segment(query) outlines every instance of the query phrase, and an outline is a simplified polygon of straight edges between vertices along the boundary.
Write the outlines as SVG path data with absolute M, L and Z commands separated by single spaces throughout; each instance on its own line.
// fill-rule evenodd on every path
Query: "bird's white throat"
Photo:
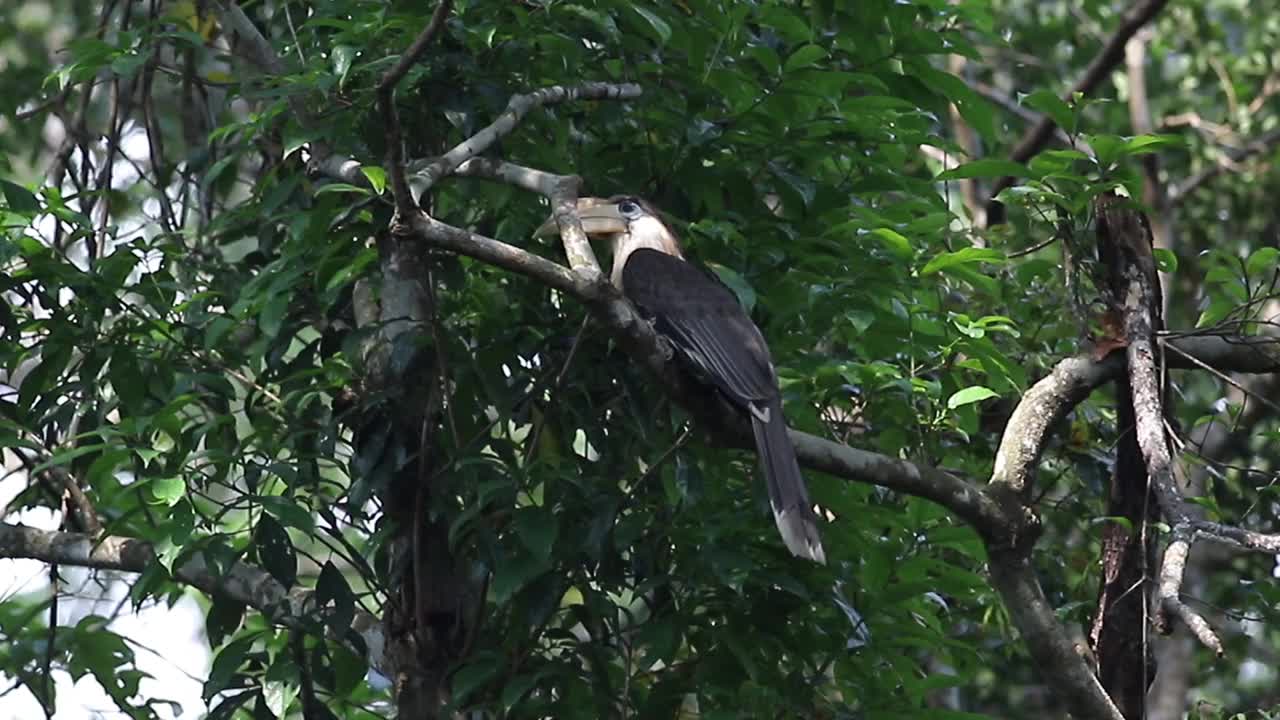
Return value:
M 655 217 L 647 216 L 631 220 L 628 224 L 628 232 L 615 236 L 613 265 L 611 275 L 611 281 L 618 289 L 623 290 L 623 269 L 631 253 L 640 248 L 648 248 L 683 259 L 683 255 L 675 238 L 662 222 Z

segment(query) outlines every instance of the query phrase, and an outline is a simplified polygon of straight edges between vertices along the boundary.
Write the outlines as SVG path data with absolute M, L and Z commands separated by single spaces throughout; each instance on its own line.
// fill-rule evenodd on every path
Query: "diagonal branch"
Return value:
M 376 89 L 380 93 L 394 89 L 407 73 L 412 66 L 418 61 L 441 30 L 453 4 L 453 0 L 441 0 L 428 23 L 395 65 L 383 75 Z
M 1226 151 L 1219 159 L 1210 166 L 1201 170 L 1169 190 L 1169 202 L 1173 205 L 1178 204 L 1194 191 L 1251 157 L 1268 153 L 1280 144 L 1280 129 L 1274 129 L 1250 140 L 1240 148 Z
M 174 578 L 207 594 L 224 596 L 260 611 L 274 622 L 293 629 L 315 632 L 317 610 L 312 590 L 289 591 L 263 570 L 240 562 L 226 564 L 214 562 L 202 552 L 197 552 L 171 570 Z M 0 557 L 32 559 L 67 566 L 141 573 L 155 566 L 159 561 L 151 544 L 137 539 L 119 536 L 94 537 L 80 533 L 47 531 L 9 523 L 0 523 Z M 382 647 L 380 624 L 361 610 L 357 610 L 355 626 L 370 648 Z M 376 665 L 383 661 L 376 654 L 368 659 Z
M 1058 619 L 1055 609 L 1049 602 L 1039 582 L 1030 558 L 1030 546 L 1024 549 L 997 549 L 991 553 L 988 568 L 991 579 L 1040 672 L 1043 677 L 1052 679 L 1052 684 L 1072 717 L 1123 720 L 1123 716 L 1100 684 L 1086 660 L 1087 649 L 1072 642 L 1070 634 Z
M 415 206 L 405 174 L 403 152 L 402 131 L 398 112 L 394 102 L 394 92 L 397 85 L 425 52 L 427 48 L 441 30 L 454 0 L 441 0 L 428 23 L 395 65 L 384 74 L 376 88 L 377 103 L 384 119 L 387 150 L 387 167 L 397 211 L 400 216 L 405 217 L 411 214 Z
M 1050 373 L 1030 388 L 1023 396 L 1010 417 L 996 455 L 991 484 L 1004 487 L 1013 494 L 1029 499 L 1033 487 L 1034 473 L 1052 427 L 1099 386 L 1123 372 L 1123 364 L 1118 357 L 1109 357 L 1097 362 L 1088 354 L 1061 360 Z
M 442 178 L 452 173 L 462 163 L 484 152 L 500 139 L 510 133 L 531 110 L 548 105 L 579 100 L 606 100 L 631 99 L 639 97 L 643 91 L 639 85 L 630 83 L 620 84 L 597 82 L 589 82 L 574 86 L 552 86 L 524 94 L 514 95 L 509 101 L 505 110 L 493 123 L 462 142 L 424 168 L 419 175 L 422 184 L 418 189 L 422 194 Z
M 1129 39 L 1156 16 L 1169 0 L 1146 0 L 1128 10 L 1120 24 L 1099 53 L 1090 63 L 1084 74 L 1063 97 L 1068 102 L 1076 93 L 1090 95 L 1124 58 L 1125 47 Z M 1037 123 L 1027 130 L 1008 156 L 1011 161 L 1024 163 L 1045 147 L 1053 134 L 1056 124 L 1050 116 L 1044 114 Z M 987 206 L 987 216 L 990 225 L 1003 223 L 1003 207 L 994 199 L 1001 191 L 1013 185 L 1017 178 L 1006 176 L 996 181 L 991 190 Z

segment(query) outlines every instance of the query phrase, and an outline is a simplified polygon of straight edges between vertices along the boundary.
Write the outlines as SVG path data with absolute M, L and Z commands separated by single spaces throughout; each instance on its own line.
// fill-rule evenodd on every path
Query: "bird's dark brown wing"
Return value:
M 655 329 L 669 339 L 678 351 L 709 382 L 734 403 L 749 413 L 775 520 L 785 543 L 794 554 L 826 562 L 811 502 L 786 428 L 777 381 L 763 336 L 728 288 L 696 267 L 679 258 L 643 247 L 630 254 L 622 274 L 624 294 L 654 321 Z
M 779 393 L 767 346 L 761 334 L 729 289 L 697 267 L 679 258 L 642 247 L 632 253 L 623 270 L 623 293 L 646 314 L 653 318 L 656 330 L 670 339 L 679 351 L 712 383 L 732 401 L 743 407 L 776 398 Z

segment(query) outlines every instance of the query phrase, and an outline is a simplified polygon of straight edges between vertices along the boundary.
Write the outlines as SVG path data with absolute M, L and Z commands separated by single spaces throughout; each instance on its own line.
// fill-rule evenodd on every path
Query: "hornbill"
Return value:
M 698 380 L 714 387 L 728 401 L 749 415 L 775 521 L 786 546 L 793 554 L 825 564 L 816 518 L 788 433 L 777 380 L 767 344 L 733 292 L 707 272 L 685 260 L 678 239 L 647 202 L 630 195 L 607 198 L 581 198 L 577 209 L 587 235 L 613 239 L 612 284 L 654 324 L 654 329 L 670 343 Z M 554 218 L 540 229 L 540 234 L 555 230 Z

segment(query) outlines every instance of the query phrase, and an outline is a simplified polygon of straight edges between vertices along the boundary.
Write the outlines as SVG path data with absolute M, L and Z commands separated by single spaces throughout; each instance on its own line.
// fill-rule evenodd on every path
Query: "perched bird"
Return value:
M 577 206 L 584 230 L 589 236 L 609 238 L 614 242 L 611 281 L 654 325 L 655 330 L 670 341 L 680 358 L 691 366 L 696 377 L 712 386 L 733 404 L 749 415 L 775 521 L 786 546 L 795 555 L 826 563 L 812 504 L 787 431 L 777 380 L 766 341 L 732 292 L 713 276 L 685 260 L 677 237 L 651 206 L 639 198 L 623 195 L 606 199 L 582 198 Z M 540 230 L 554 230 L 553 219 Z

